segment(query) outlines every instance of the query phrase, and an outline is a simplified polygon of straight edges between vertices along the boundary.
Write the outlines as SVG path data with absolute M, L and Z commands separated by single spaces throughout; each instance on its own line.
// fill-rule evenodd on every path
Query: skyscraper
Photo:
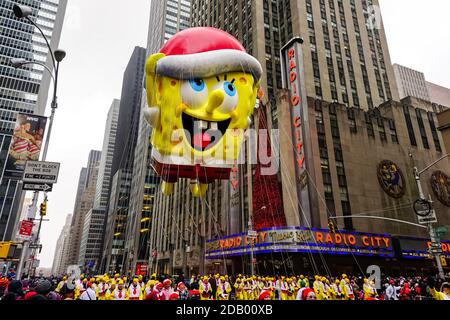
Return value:
M 114 153 L 120 105 L 120 100 L 114 99 L 112 104 L 108 113 L 105 129 L 103 145 L 98 177 L 95 200 L 94 204 L 94 208 L 99 209 L 106 210 L 107 206 L 110 189 L 112 164 Z
M 146 121 L 143 112 L 147 106 L 146 99 L 146 94 L 144 89 L 143 96 L 138 142 L 136 150 L 135 167 L 135 171 L 133 175 L 132 190 L 130 200 L 130 211 L 136 213 L 129 216 L 127 223 L 126 238 L 125 248 L 127 252 L 131 252 L 125 262 L 126 268 L 134 270 L 137 264 L 141 266 L 146 266 L 149 258 L 150 253 L 149 242 L 150 242 L 153 217 L 155 205 L 155 196 L 158 191 L 159 179 L 156 175 L 151 167 L 151 153 L 150 136 L 151 130 Z M 189 27 L 190 25 L 190 1 L 182 0 L 166 0 L 162 1 L 153 1 L 151 7 L 147 48 L 147 56 L 159 51 L 165 42 L 176 33 Z
M 92 150 L 89 155 L 87 168 L 81 170 L 77 194 L 75 201 L 75 206 L 71 225 L 70 240 L 70 248 L 68 254 L 68 258 L 67 265 L 78 265 L 79 259 L 80 249 L 84 226 L 85 217 L 92 208 L 94 201 L 96 192 L 98 169 L 101 152 Z
M 79 258 L 79 264 L 83 266 L 88 265 L 96 270 L 100 265 L 102 251 L 102 247 L 104 239 L 104 230 L 106 221 L 106 212 L 108 204 L 110 190 L 111 176 L 111 168 L 114 154 L 117 128 L 120 104 L 119 100 L 115 99 L 112 104 L 108 113 L 105 127 L 105 131 L 100 163 L 98 169 L 98 176 L 93 207 L 86 215 L 83 228 L 83 233 L 81 239 Z
M 140 47 L 136 47 L 133 52 L 124 74 L 122 91 L 114 152 L 112 163 L 110 193 L 107 211 L 107 222 L 105 228 L 105 242 L 101 267 L 102 269 L 106 269 L 110 268 L 109 261 L 114 261 L 116 265 L 122 268 L 125 257 L 128 253 L 124 251 L 125 235 L 127 228 L 127 219 L 129 211 L 131 186 L 131 181 L 134 173 L 135 153 L 138 138 L 142 97 L 142 91 L 144 80 L 144 74 L 146 55 L 146 50 Z
M 398 64 L 394 64 L 394 70 L 400 97 L 402 99 L 409 97 L 414 97 L 422 100 L 431 102 L 432 110 L 438 113 L 443 111 L 447 108 L 450 108 L 450 89 L 443 87 L 427 81 L 424 73 Z
M 398 64 L 394 64 L 394 70 L 399 91 L 400 98 L 402 99 L 410 96 L 414 97 L 419 98 L 426 101 L 431 101 L 430 98 L 424 73 L 419 71 L 414 70 Z
M 44 116 L 51 76 L 43 67 L 33 64 L 27 65 L 20 69 L 13 68 L 10 64 L 10 60 L 14 58 L 23 58 L 31 62 L 35 61 L 46 65 L 51 69 L 52 65 L 48 49 L 41 34 L 25 19 L 17 19 L 12 10 L 17 1 L 7 0 L 0 0 L 0 9 L 1 13 L 0 26 L 0 87 L 0 168 L 1 177 L 0 198 L 0 239 L 8 240 L 12 238 L 14 234 L 18 211 L 23 197 L 18 185 L 18 179 L 4 174 L 6 160 L 18 112 Z M 49 39 L 50 45 L 54 51 L 58 47 L 67 4 L 67 0 L 38 0 L 25 2 L 34 10 L 30 18 L 42 29 Z
M 57 241 L 55 251 L 52 268 L 52 275 L 61 275 L 67 271 L 67 265 L 65 265 L 64 257 L 67 255 L 68 244 L 70 237 L 70 229 L 72 218 L 72 214 L 69 214 L 66 218 L 65 224 L 62 229 Z

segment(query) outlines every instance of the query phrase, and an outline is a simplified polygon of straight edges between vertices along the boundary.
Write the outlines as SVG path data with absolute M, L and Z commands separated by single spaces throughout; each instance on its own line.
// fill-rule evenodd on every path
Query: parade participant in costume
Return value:
M 211 300 L 213 291 L 212 288 L 212 287 L 208 280 L 208 277 L 204 276 L 206 277 L 203 277 L 202 281 L 199 286 L 199 288 L 200 296 L 201 300 Z
M 355 296 L 353 286 L 351 283 L 350 279 L 346 277 L 345 279 L 344 292 L 343 290 L 344 300 L 355 300 Z
M 313 289 L 309 288 L 304 288 L 300 289 L 297 295 L 297 299 L 295 300 L 301 300 L 310 301 L 317 300 L 316 294 L 315 293 Z
M 139 283 L 141 290 L 141 300 L 144 300 L 145 296 L 145 291 L 146 285 L 143 279 L 143 276 L 141 275 L 138 276 Z
M 89 282 L 88 281 L 86 290 L 81 294 L 80 299 L 80 300 L 89 301 L 93 301 L 97 300 L 96 293 L 96 291 L 93 285 L 93 283 Z
M 162 291 L 164 300 L 170 300 L 170 295 L 174 292 L 172 288 L 171 289 L 172 281 L 169 279 L 167 279 L 163 281 L 163 287 Z
M 116 288 L 116 283 L 114 279 L 110 281 L 110 284 L 109 284 L 105 294 L 105 300 L 114 300 L 114 292 Z
M 124 285 L 126 283 L 122 280 L 119 280 L 117 287 L 113 292 L 113 300 L 128 300 L 128 293 Z
M 442 301 L 450 301 L 450 285 L 447 281 L 441 285 L 441 290 L 439 291 L 436 290 L 436 282 L 434 278 L 430 278 L 429 281 L 429 291 L 432 296 L 437 300 Z
M 235 294 L 236 300 L 244 300 L 244 285 L 242 280 L 238 277 L 234 285 L 235 290 Z
M 286 290 L 286 300 L 290 301 L 295 300 L 295 290 L 296 292 L 295 286 L 293 282 L 292 278 L 288 278 L 286 281 L 287 285 Z
M 378 297 L 378 295 L 377 291 L 372 283 L 371 284 L 367 278 L 365 278 L 364 281 L 363 288 L 364 296 L 364 300 L 372 300 Z
M 154 301 L 165 300 L 164 294 L 162 290 L 163 290 L 163 286 L 164 287 L 162 283 L 156 283 L 154 287 L 152 292 L 148 295 L 147 294 L 146 300 L 152 300 Z M 153 281 L 155 280 L 150 280 Z
M 79 278 L 80 279 L 77 279 L 75 283 L 76 287 L 75 292 L 75 300 L 76 300 L 80 297 L 82 289 L 83 291 L 84 289 L 83 283 L 84 279 L 84 274 L 81 274 Z
M 267 300 L 271 300 L 271 295 L 269 291 L 265 290 L 263 290 L 259 296 L 258 300 L 261 301 Z
M 399 300 L 398 295 L 398 290 L 402 289 L 401 288 L 395 286 L 395 281 L 390 279 L 388 287 L 386 288 L 385 297 L 386 300 Z
M 227 288 L 226 286 L 225 277 L 220 277 L 219 282 L 217 288 L 216 296 L 216 300 L 229 300 L 229 293 L 231 292 L 231 288 Z
M 97 287 L 97 292 L 98 300 L 102 300 L 100 301 L 106 300 L 106 294 L 108 287 L 107 283 L 105 282 L 109 279 L 105 279 L 104 277 L 101 277 L 99 283 Z
M 156 284 L 156 281 L 154 280 L 149 280 L 145 288 L 144 293 L 144 299 L 146 300 L 150 300 L 149 297 L 150 295 L 153 291 Z
M 190 298 L 190 296 L 189 291 L 188 291 L 184 282 L 180 282 L 177 287 L 179 298 L 178 296 L 178 300 L 189 300 Z
M 315 280 L 313 284 L 313 287 L 317 300 L 326 300 L 326 294 L 324 291 L 324 286 L 321 280 L 321 277 L 317 275 L 315 276 Z
M 248 301 L 255 300 L 253 284 L 253 279 L 251 278 L 247 278 L 246 280 L 245 278 L 244 291 L 244 300 L 250 300 Z
M 327 298 L 329 300 L 334 300 L 334 298 L 336 294 L 333 289 L 333 288 L 330 284 L 330 283 L 329 279 L 325 278 L 325 282 L 324 282 Z
M 333 300 L 341 300 L 342 298 L 342 292 L 340 288 L 340 282 L 337 278 L 332 286 L 334 294 L 334 296 Z
M 289 299 L 287 299 L 288 290 L 288 285 L 285 277 L 283 275 L 279 283 L 280 287 L 280 300 L 281 300 L 285 301 Z
M 58 292 L 59 293 L 62 288 L 67 282 L 67 278 L 65 275 L 60 282 L 58 284 L 55 290 L 55 292 Z
M 305 275 L 300 275 L 299 279 L 297 283 L 297 285 L 300 289 L 303 288 L 309 287 L 309 284 L 308 280 L 303 276 Z
M 128 294 L 129 300 L 134 300 L 132 301 L 141 300 L 142 294 L 141 287 L 139 283 L 139 279 L 138 278 L 134 278 L 132 283 L 129 287 L 128 290 Z
M 179 300 L 179 293 L 177 292 L 172 292 L 170 295 L 168 300 L 173 301 Z

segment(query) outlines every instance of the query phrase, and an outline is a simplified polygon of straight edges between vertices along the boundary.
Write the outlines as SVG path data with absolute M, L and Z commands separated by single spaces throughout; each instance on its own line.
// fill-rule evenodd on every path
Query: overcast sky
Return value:
M 80 169 L 86 165 L 89 150 L 101 150 L 107 112 L 114 98 L 120 98 L 123 73 L 135 46 L 146 46 L 150 5 L 150 0 L 111 1 L 107 0 L 69 0 L 68 8 L 60 46 L 69 53 L 62 64 L 60 74 L 59 105 L 51 141 L 48 160 L 62 163 L 58 184 L 50 195 L 48 206 L 48 217 L 51 221 L 44 224 L 42 230 L 43 251 L 40 257 L 42 267 L 51 267 L 57 239 L 65 221 L 66 216 L 73 211 L 77 185 Z M 388 39 L 392 61 L 425 72 L 427 80 L 450 88 L 450 20 L 447 15 L 450 10 L 450 0 L 379 0 Z

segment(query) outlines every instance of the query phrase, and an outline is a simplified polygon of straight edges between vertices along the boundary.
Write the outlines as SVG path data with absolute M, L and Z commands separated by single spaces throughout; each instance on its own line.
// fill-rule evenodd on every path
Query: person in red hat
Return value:
M 300 289 L 297 295 L 297 299 L 295 300 L 305 300 L 310 301 L 317 300 L 316 295 L 314 290 L 310 288 L 303 288 L 301 289 Z
M 145 300 L 154 300 L 152 301 L 164 300 L 162 290 L 163 288 L 163 284 L 161 283 L 157 283 L 153 288 L 153 289 L 150 293 L 146 298 Z
M 263 290 L 259 296 L 258 300 L 262 301 L 263 300 L 271 300 L 271 294 L 269 290 Z
M 173 301 L 175 300 L 179 300 L 179 294 L 178 292 L 174 292 L 170 295 L 169 300 Z
M 396 288 L 394 279 L 389 281 L 389 285 L 386 289 L 385 296 L 386 300 L 399 300 L 398 294 L 398 290 L 402 289 L 400 288 L 402 287 L 397 287 Z
M 189 291 L 188 291 L 184 282 L 180 282 L 177 287 L 177 288 L 179 295 L 179 300 L 189 300 L 190 298 L 190 296 Z
M 162 300 L 170 300 L 170 297 L 172 293 L 174 293 L 173 289 L 171 288 L 172 282 L 170 279 L 167 279 L 163 281 L 163 284 L 162 295 L 164 299 Z

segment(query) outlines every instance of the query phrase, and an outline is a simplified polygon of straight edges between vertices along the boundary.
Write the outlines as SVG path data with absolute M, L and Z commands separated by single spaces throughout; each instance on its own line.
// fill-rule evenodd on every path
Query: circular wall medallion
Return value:
M 446 206 L 450 208 L 450 178 L 446 174 L 441 171 L 435 171 L 431 177 L 431 183 L 432 189 L 437 199 Z
M 404 196 L 405 192 L 405 180 L 402 172 L 398 165 L 393 162 L 389 160 L 384 160 L 379 164 L 377 172 L 378 179 L 381 187 L 390 197 L 398 199 Z

